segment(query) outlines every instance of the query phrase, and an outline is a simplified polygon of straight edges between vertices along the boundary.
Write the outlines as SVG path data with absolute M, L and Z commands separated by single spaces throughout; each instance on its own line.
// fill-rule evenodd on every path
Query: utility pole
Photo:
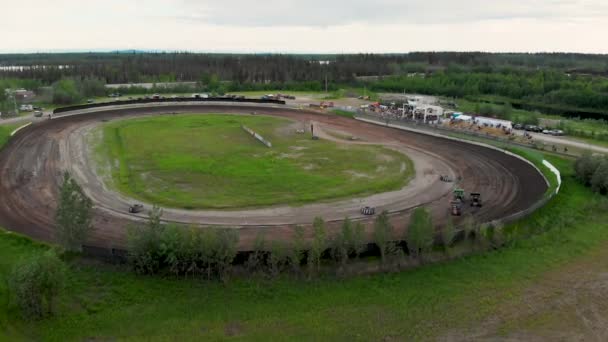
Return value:
M 16 99 L 15 93 L 14 91 L 12 92 L 14 107 L 14 114 L 16 115 L 20 114 L 18 112 L 18 109 Z
M 328 91 L 328 84 L 327 73 L 325 73 L 325 92 L 327 95 Z

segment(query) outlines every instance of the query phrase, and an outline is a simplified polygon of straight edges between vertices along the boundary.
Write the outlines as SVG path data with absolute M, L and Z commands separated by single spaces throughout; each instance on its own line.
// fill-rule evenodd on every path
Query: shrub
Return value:
M 575 173 L 578 180 L 586 186 L 590 186 L 594 192 L 598 192 L 604 194 L 608 193 L 608 157 L 595 156 L 588 152 L 587 152 L 577 159 L 574 165 Z
M 576 160 L 574 165 L 575 171 L 576 176 L 579 181 L 588 186 L 591 182 L 591 180 L 595 171 L 598 167 L 600 162 L 599 158 L 593 156 L 590 152 L 586 152 L 580 157 Z
M 55 253 L 49 251 L 45 253 L 24 261 L 15 266 L 9 276 L 8 283 L 11 297 L 19 308 L 24 318 L 29 320 L 40 319 L 53 312 L 55 299 L 64 284 L 65 278 L 65 267 L 62 261 L 57 257 Z
M 591 187 L 594 192 L 598 192 L 604 194 L 608 193 L 608 158 L 602 158 L 599 162 L 597 167 L 594 172 L 589 183 L 590 183 Z

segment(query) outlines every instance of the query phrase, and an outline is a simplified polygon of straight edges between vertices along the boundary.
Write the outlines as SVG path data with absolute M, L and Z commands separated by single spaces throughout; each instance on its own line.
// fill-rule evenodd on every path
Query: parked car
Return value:
M 37 117 L 41 117 L 43 116 L 43 112 L 39 110 L 38 110 L 34 112 L 34 116 Z
M 556 136 L 563 136 L 564 134 L 565 133 L 561 130 L 552 130 L 550 134 Z
M 519 124 L 515 124 L 514 126 L 513 124 L 513 128 L 516 130 L 521 130 L 523 129 L 523 125 Z
M 544 134 L 549 134 L 553 131 L 546 130 L 546 129 L 541 132 Z

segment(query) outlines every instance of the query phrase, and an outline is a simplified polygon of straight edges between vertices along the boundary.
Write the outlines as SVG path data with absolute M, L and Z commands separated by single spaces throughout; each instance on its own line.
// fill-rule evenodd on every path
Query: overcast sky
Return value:
M 0 19 L 0 52 L 88 51 L 133 49 L 220 52 L 318 52 L 324 53 L 438 51 L 498 51 L 531 52 L 543 51 L 608 53 L 608 0 L 332 0 L 52 0 L 0 0 L 2 15 Z

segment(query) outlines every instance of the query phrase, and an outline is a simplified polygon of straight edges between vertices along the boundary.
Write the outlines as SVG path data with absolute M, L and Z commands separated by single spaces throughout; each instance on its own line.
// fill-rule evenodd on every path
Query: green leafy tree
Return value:
M 92 77 L 87 77 L 77 83 L 79 93 L 85 97 L 91 97 L 102 96 L 106 95 L 106 90 L 104 81 L 98 78 Z
M 48 315 L 53 313 L 55 299 L 63 287 L 65 280 L 65 265 L 51 250 L 43 254 L 38 255 L 21 262 L 14 267 L 8 278 L 8 286 L 12 301 L 17 305 L 25 319 L 33 320 L 40 319 Z
M 245 261 L 245 266 L 249 273 L 254 274 L 258 273 L 262 268 L 264 262 L 265 248 L 265 239 L 264 234 L 260 232 L 256 237 L 254 244 L 253 251 L 249 255 L 246 262 Z
M 354 226 L 353 229 L 350 243 L 349 244 L 352 249 L 350 253 L 354 254 L 357 259 L 360 255 L 367 247 L 365 240 L 365 227 L 361 222 L 357 222 Z
M 288 251 L 288 263 L 293 272 L 298 273 L 300 272 L 300 267 L 305 256 L 304 249 L 305 251 L 304 238 L 304 229 L 300 226 L 296 226 L 294 229 L 294 236 Z
M 331 256 L 340 267 L 342 269 L 345 267 L 348 260 L 350 249 L 350 244 L 352 240 L 353 231 L 352 226 L 351 219 L 345 218 L 341 227 L 341 231 L 336 234 L 331 240 Z
M 179 227 L 174 225 L 170 225 L 165 228 L 161 234 L 160 249 L 159 253 L 162 255 L 162 262 L 169 267 L 169 272 L 176 276 L 186 273 L 187 269 L 187 264 L 190 240 L 191 237 L 187 234 L 189 232 L 183 227 Z
M 278 276 L 288 262 L 288 249 L 286 245 L 282 241 L 278 240 L 273 240 L 271 244 L 268 260 L 269 269 L 271 276 L 276 277 Z
M 586 185 L 591 185 L 591 180 L 596 170 L 599 166 L 600 162 L 600 158 L 594 157 L 590 152 L 586 152 L 576 160 L 574 166 L 577 179 L 581 182 Z
M 313 223 L 314 235 L 310 251 L 309 252 L 307 261 L 310 274 L 318 272 L 320 270 L 321 258 L 323 253 L 327 247 L 327 238 L 326 233 L 325 224 L 324 220 L 320 217 L 316 217 Z
M 441 240 L 443 247 L 445 253 L 449 256 L 450 249 L 451 249 L 455 239 L 456 233 L 454 226 L 453 221 L 451 216 L 448 216 L 448 219 L 444 227 L 442 228 L 441 233 Z
M 597 167 L 592 176 L 590 182 L 591 187 L 594 192 L 598 192 L 602 194 L 608 193 L 608 158 L 604 157 L 600 159 Z
M 149 213 L 148 221 L 144 224 L 140 224 L 135 226 L 129 227 L 127 231 L 127 243 L 129 254 L 129 260 L 136 272 L 142 274 L 153 274 L 158 272 L 161 266 L 162 257 L 161 250 L 162 238 L 165 227 L 161 224 L 162 210 L 158 207 L 154 206 Z
M 218 274 L 222 281 L 227 281 L 230 270 L 235 257 L 236 257 L 238 250 L 237 248 L 239 240 L 239 236 L 237 230 L 233 229 L 219 229 L 217 232 L 217 242 L 215 246 L 216 247 L 214 255 Z
M 82 246 L 92 229 L 92 202 L 84 193 L 81 188 L 68 172 L 65 172 L 62 185 L 60 189 L 60 198 L 55 217 L 57 228 L 58 239 L 66 250 L 75 251 L 82 251 Z
M 207 280 L 211 280 L 213 272 L 214 264 L 216 259 L 216 255 L 218 248 L 218 229 L 204 229 L 200 235 L 199 247 L 198 248 L 200 257 L 200 261 L 207 276 Z
M 52 100 L 54 104 L 64 104 L 62 105 L 77 103 L 82 99 L 77 83 L 74 79 L 61 79 L 53 85 L 53 100 Z
M 464 218 L 461 225 L 464 232 L 464 238 L 467 243 L 471 243 L 474 244 L 477 242 L 478 234 L 478 225 L 474 218 L 471 214 L 467 214 Z
M 396 246 L 394 240 L 393 227 L 389 220 L 388 211 L 385 210 L 377 217 L 374 223 L 374 241 L 380 251 L 381 260 L 383 264 L 385 264 L 388 256 L 392 255 L 396 251 Z
M 424 207 L 419 207 L 414 210 L 411 217 L 407 232 L 407 243 L 412 257 L 419 258 L 433 247 L 434 229 L 432 222 L 430 213 Z

